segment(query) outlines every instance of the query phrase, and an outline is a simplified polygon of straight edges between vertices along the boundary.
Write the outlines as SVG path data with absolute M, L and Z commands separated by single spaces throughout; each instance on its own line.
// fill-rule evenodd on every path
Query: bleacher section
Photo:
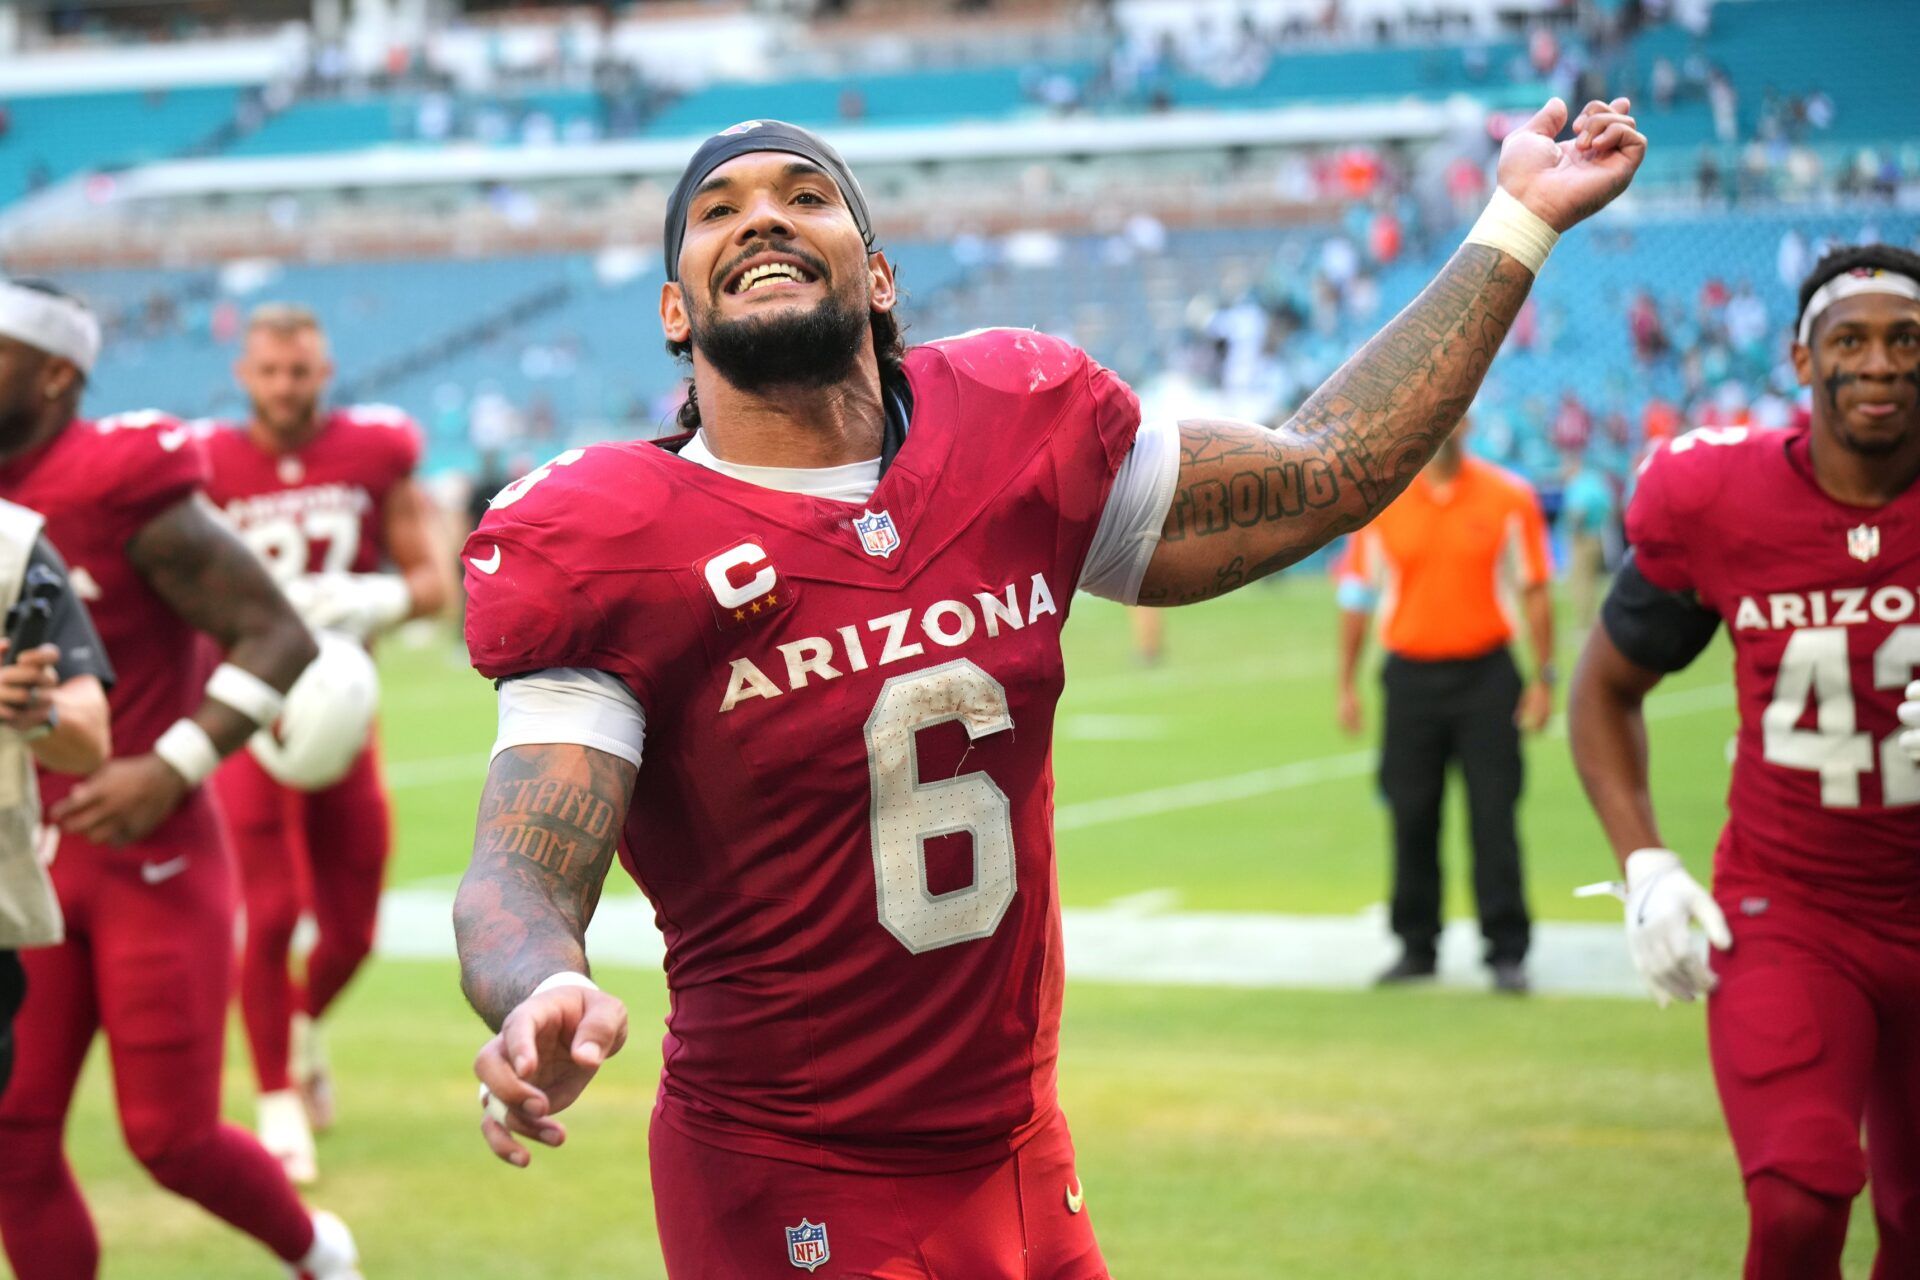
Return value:
M 57 181 L 79 171 L 167 158 L 205 143 L 232 118 L 241 89 L 233 86 L 182 88 L 149 92 L 105 92 L 67 95 L 19 96 L 3 100 L 9 124 L 0 142 L 0 205 L 26 195 L 34 180 Z
M 523 409 L 540 399 L 551 405 L 559 427 L 553 449 L 576 435 L 641 430 L 680 372 L 663 348 L 657 326 L 658 268 L 607 283 L 584 255 L 546 255 L 508 259 L 296 267 L 226 307 L 231 310 L 268 298 L 307 303 L 328 321 L 343 388 L 408 408 L 431 426 L 433 469 L 472 466 L 461 408 L 483 390 L 495 390 Z M 1809 241 L 1856 238 L 1865 230 L 1904 244 L 1920 238 L 1920 214 L 1888 215 L 1866 229 L 1858 216 L 1748 215 L 1635 222 L 1612 217 L 1568 234 L 1536 291 L 1539 339 L 1532 350 L 1508 349 L 1494 366 L 1489 399 L 1521 419 L 1530 402 L 1550 406 L 1564 388 L 1575 390 L 1596 414 L 1618 408 L 1635 421 L 1647 396 L 1679 397 L 1681 377 L 1674 363 L 1636 364 L 1625 314 L 1634 292 L 1647 287 L 1666 309 L 1688 312 L 1709 278 L 1758 290 L 1774 330 L 1783 336 L 1795 303 L 1774 265 L 1782 234 L 1795 229 Z M 1190 318 L 1188 301 L 1238 280 L 1300 309 L 1325 230 L 1174 232 L 1163 255 L 1115 265 L 1102 238 L 1069 239 L 1048 267 L 962 266 L 945 244 L 888 245 L 906 290 L 910 341 L 992 324 L 1030 326 L 1072 337 L 1130 379 L 1156 373 Z M 86 402 L 91 414 L 155 405 L 184 415 L 231 414 L 242 409 L 228 372 L 235 349 L 211 337 L 218 282 L 210 273 L 92 272 L 62 279 L 108 310 L 137 313 L 156 291 L 176 298 L 179 328 L 162 336 L 143 336 L 133 322 L 110 342 Z M 1433 276 L 1455 241 L 1451 235 L 1379 272 L 1380 309 L 1376 318 L 1351 318 L 1327 334 L 1301 329 L 1281 353 L 1297 377 L 1316 383 Z M 448 352 L 448 337 L 532 299 L 529 317 Z M 1523 440 L 1521 462 L 1551 468 L 1554 460 Z

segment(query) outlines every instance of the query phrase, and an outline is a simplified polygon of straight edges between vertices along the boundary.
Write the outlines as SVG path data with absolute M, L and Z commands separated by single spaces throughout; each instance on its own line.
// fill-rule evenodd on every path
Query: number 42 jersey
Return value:
M 857 1171 L 958 1169 L 999 1159 L 1052 1116 L 1063 966 L 1053 854 L 1050 741 L 1063 674 L 1059 631 L 1118 468 L 1138 430 L 1138 404 L 1126 386 L 1072 347 L 1027 331 L 995 330 L 913 349 L 906 363 L 914 407 L 904 445 L 865 504 L 758 488 L 642 442 L 572 450 L 502 493 L 465 548 L 469 652 L 480 673 L 497 678 L 553 667 L 595 668 L 623 680 L 645 712 L 647 743 L 621 845 L 622 860 L 652 901 L 666 940 L 670 997 L 659 1114 L 692 1137 L 731 1149 Z M 571 856 L 557 848 L 525 851 L 537 860 Z
M 1920 771 L 1898 746 L 1897 706 L 1909 681 L 1920 675 L 1920 484 L 1882 507 L 1855 508 L 1830 498 L 1814 480 L 1807 432 L 1702 428 L 1676 440 L 1651 458 L 1628 511 L 1628 532 L 1641 573 L 1660 588 L 1691 593 L 1726 622 L 1735 649 L 1740 728 L 1729 801 L 1730 819 L 1716 856 L 1717 879 L 1787 881 L 1816 899 L 1881 916 L 1891 925 L 1920 935 Z

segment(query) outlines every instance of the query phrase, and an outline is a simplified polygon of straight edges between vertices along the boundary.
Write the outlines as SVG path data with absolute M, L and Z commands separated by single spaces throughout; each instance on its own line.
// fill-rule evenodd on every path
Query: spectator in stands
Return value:
M 1551 427 L 1551 437 L 1553 445 L 1564 454 L 1577 456 L 1584 453 L 1592 437 L 1592 416 L 1575 389 L 1565 388 L 1562 393 Z
M 1643 288 L 1637 291 L 1628 311 L 1628 321 L 1630 338 L 1636 358 L 1644 365 L 1662 359 L 1670 352 L 1671 348 L 1657 302 L 1649 291 Z
M 1407 490 L 1351 542 L 1339 570 L 1342 615 L 1339 646 L 1338 718 L 1344 730 L 1357 736 L 1364 725 L 1355 681 L 1370 615 L 1379 605 L 1381 642 L 1386 651 L 1380 784 L 1392 814 L 1394 860 L 1391 923 L 1404 951 L 1378 981 L 1391 985 L 1435 976 L 1441 921 L 1440 831 L 1449 762 L 1458 759 L 1465 779 L 1472 835 L 1475 894 L 1495 990 L 1518 995 L 1529 989 L 1524 964 L 1531 932 L 1515 818 L 1523 781 L 1520 733 L 1541 730 L 1551 714 L 1554 684 L 1550 554 L 1537 496 L 1520 477 L 1464 455 L 1464 422 Z M 1535 658 L 1535 678 L 1524 686 L 1510 651 L 1514 625 L 1499 600 L 1503 568 L 1518 561 L 1525 619 Z M 1376 584 L 1390 576 L 1396 590 L 1383 597 Z

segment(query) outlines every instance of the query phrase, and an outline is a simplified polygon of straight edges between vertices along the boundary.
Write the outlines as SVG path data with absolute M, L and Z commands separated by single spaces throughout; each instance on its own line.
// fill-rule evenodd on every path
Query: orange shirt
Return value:
M 1337 570 L 1345 602 L 1355 589 L 1377 588 L 1380 640 L 1390 653 L 1423 661 L 1478 657 L 1510 642 L 1516 626 L 1504 595 L 1511 584 L 1540 585 L 1550 580 L 1551 564 L 1546 528 L 1534 490 L 1521 478 L 1495 465 L 1468 457 L 1451 483 L 1437 485 L 1423 472 L 1395 502 L 1353 537 Z

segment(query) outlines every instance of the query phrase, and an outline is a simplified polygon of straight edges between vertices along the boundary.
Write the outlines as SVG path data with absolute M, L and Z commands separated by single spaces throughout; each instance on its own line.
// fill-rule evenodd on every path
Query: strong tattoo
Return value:
M 455 898 L 454 917 L 464 989 L 475 1010 L 494 1028 L 544 978 L 561 969 L 585 970 L 584 937 L 614 855 L 634 778 L 634 767 L 609 755 L 575 746 L 509 748 L 495 759 L 482 797 L 472 861 Z
M 1139 599 L 1146 604 L 1173 604 L 1208 598 L 1289 565 L 1339 535 L 1365 524 L 1403 490 L 1460 421 L 1532 284 L 1526 268 L 1492 248 L 1469 244 L 1458 251 L 1429 287 L 1329 379 L 1284 426 L 1270 431 L 1235 422 L 1183 421 L 1181 479 L 1162 537 L 1170 572 L 1150 574 Z M 1179 544 L 1220 538 L 1223 548 L 1185 555 Z

